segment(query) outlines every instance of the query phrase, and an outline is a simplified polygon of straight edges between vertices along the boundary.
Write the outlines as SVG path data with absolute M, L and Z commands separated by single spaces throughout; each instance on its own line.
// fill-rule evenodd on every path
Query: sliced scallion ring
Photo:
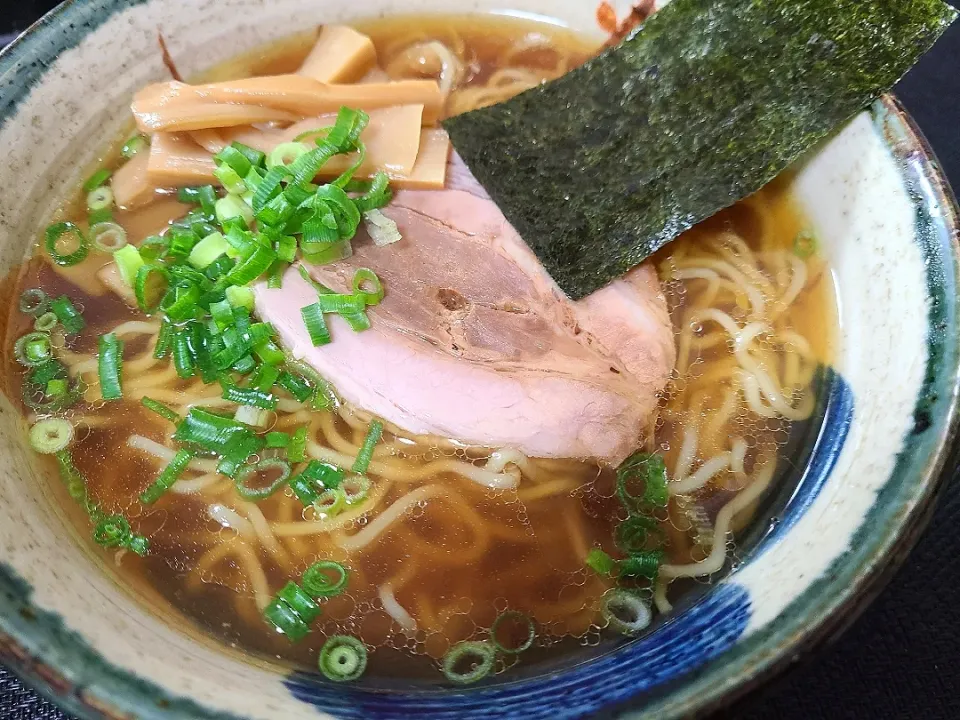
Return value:
M 318 664 L 320 670 L 328 679 L 338 682 L 345 682 L 354 680 L 360 677 L 366 669 L 367 661 L 367 651 L 365 646 L 357 639 L 351 636 L 337 635 L 327 639 L 320 653 Z
M 254 465 L 244 466 L 238 473 L 235 479 L 236 492 L 244 499 L 254 501 L 260 500 L 270 496 L 282 487 L 290 477 L 291 467 L 289 463 L 278 458 L 264 458 Z M 279 470 L 277 477 L 268 485 L 260 487 L 250 487 L 246 482 L 256 476 L 273 470 Z
M 356 272 L 354 276 L 352 285 L 354 294 L 363 298 L 366 305 L 370 306 L 379 304 L 384 296 L 384 288 L 378 276 L 371 270 L 367 268 L 359 268 Z
M 88 211 L 95 212 L 110 209 L 114 202 L 114 195 L 110 187 L 106 186 L 102 186 L 88 193 L 86 202 Z
M 45 234 L 45 248 L 52 259 L 56 264 L 64 267 L 76 265 L 87 257 L 89 250 L 87 239 L 77 225 L 71 222 L 60 222 L 48 227 Z M 62 252 L 60 248 L 61 241 L 71 242 L 69 238 L 73 239 L 74 245 L 73 249 Z
M 140 152 L 150 148 L 149 143 L 145 136 L 139 134 L 131 137 L 123 146 L 121 150 L 121 154 L 125 159 L 130 159 Z
M 22 365 L 30 367 L 37 367 L 44 364 L 52 358 L 52 349 L 50 335 L 42 332 L 31 332 L 21 337 L 16 341 L 14 350 L 16 360 Z
M 611 628 L 625 635 L 634 635 L 646 629 L 652 621 L 652 614 L 649 604 L 637 594 L 620 588 L 615 588 L 605 593 L 602 599 L 601 612 Z
M 340 488 L 330 488 L 321 492 L 313 503 L 314 508 L 324 517 L 331 517 L 340 513 L 347 505 L 347 499 L 344 491 Z
M 496 655 L 496 647 L 489 642 L 473 641 L 465 641 L 454 645 L 443 658 L 441 667 L 444 675 L 449 681 L 458 684 L 471 684 L 480 680 L 486 676 L 492 671 Z
M 122 515 L 112 515 L 103 519 L 96 525 L 93 536 L 96 543 L 103 547 L 108 548 L 119 547 L 125 544 L 131 536 L 131 531 L 129 523 Z
M 149 263 L 141 266 L 137 272 L 134 288 L 138 305 L 143 312 L 150 316 L 158 310 L 170 284 L 171 277 L 167 269 L 160 265 Z
M 36 319 L 34 326 L 35 331 L 39 333 L 48 333 L 54 329 L 59 322 L 59 319 L 55 313 L 51 312 L 45 312 Z
M 286 142 L 278 145 L 266 156 L 266 166 L 268 170 L 278 166 L 288 167 L 292 165 L 301 157 L 309 152 L 308 148 L 300 142 Z
M 342 564 L 332 561 L 320 561 L 308 568 L 303 575 L 301 583 L 302 587 L 312 598 L 329 598 L 341 594 L 348 584 L 349 572 Z
M 74 436 L 74 429 L 70 422 L 61 418 L 48 418 L 38 421 L 30 430 L 29 436 L 31 447 L 37 452 L 43 454 L 55 454 L 64 450 L 70 445 Z
M 509 654 L 518 654 L 530 648 L 536 637 L 536 632 L 533 620 L 528 616 L 517 611 L 506 611 L 498 616 L 494 621 L 490 630 L 490 640 L 499 651 Z M 512 630 L 525 631 L 522 638 L 516 643 L 512 644 L 505 643 L 500 636 L 506 633 L 513 635 Z
M 114 253 L 127 245 L 127 233 L 125 229 L 117 223 L 111 222 L 101 222 L 90 227 L 89 232 L 91 242 L 97 250 L 108 253 Z
M 50 306 L 50 301 L 47 295 L 41 290 L 37 288 L 31 288 L 24 291 L 21 295 L 19 301 L 19 308 L 22 313 L 38 316 L 46 312 Z
M 350 475 L 344 479 L 339 489 L 343 492 L 348 505 L 358 504 L 367 498 L 370 487 L 370 482 L 366 477 L 359 475 Z

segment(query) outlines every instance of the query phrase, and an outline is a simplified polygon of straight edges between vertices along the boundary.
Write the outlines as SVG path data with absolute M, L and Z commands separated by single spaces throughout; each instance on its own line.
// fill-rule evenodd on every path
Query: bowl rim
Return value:
M 848 629 L 882 591 L 910 553 L 932 517 L 937 498 L 948 479 L 947 460 L 960 457 L 960 359 L 960 294 L 951 296 L 955 322 L 948 329 L 953 365 L 942 369 L 946 406 L 941 416 L 945 421 L 927 453 L 927 461 L 911 482 L 903 482 L 902 502 L 909 507 L 893 525 L 874 533 L 869 548 L 859 550 L 860 562 L 844 554 L 835 559 L 823 575 L 801 592 L 775 620 L 696 670 L 696 679 L 683 685 L 681 691 L 664 691 L 641 708 L 625 707 L 621 717 L 638 719 L 703 717 L 724 707 L 781 674 L 800 661 L 802 655 L 827 644 Z M 919 126 L 894 93 L 886 93 L 868 109 L 883 135 L 885 144 L 906 180 L 912 183 L 924 180 L 929 184 L 929 192 L 918 191 L 916 202 L 943 212 L 940 223 L 948 233 L 952 277 L 960 279 L 960 205 L 936 155 Z M 901 470 L 899 458 L 887 482 L 891 483 Z M 841 567 L 854 575 L 852 579 L 838 571 Z M 908 452 L 906 439 L 899 455 Z M 936 360 L 930 356 L 927 367 Z
M 860 561 L 841 555 L 831 566 L 831 571 L 841 564 L 857 574 L 852 581 L 834 578 L 830 593 L 823 593 L 819 600 L 809 600 L 818 583 L 805 590 L 777 620 L 699 668 L 694 679 L 688 673 L 652 693 L 639 708 L 635 699 L 613 713 L 632 718 L 650 717 L 663 718 L 701 716 L 733 701 L 794 664 L 802 652 L 807 652 L 847 628 L 876 597 L 903 562 L 932 515 L 937 495 L 947 480 L 944 466 L 950 457 L 960 456 L 960 448 L 950 449 L 960 427 L 957 404 L 960 397 L 960 365 L 956 362 L 943 371 L 944 390 L 950 389 L 943 424 L 926 453 L 927 461 L 911 482 L 904 483 L 903 500 L 910 507 L 894 524 L 874 534 Z M 893 94 L 884 95 L 874 106 L 874 112 L 886 112 L 902 125 L 903 137 L 885 142 L 905 172 L 898 145 L 914 159 L 913 170 L 929 182 L 929 190 L 917 200 L 928 206 L 936 203 L 943 212 L 942 223 L 949 232 L 952 276 L 960 278 L 960 221 L 957 200 L 930 145 L 906 109 Z M 0 627 L 0 656 L 5 666 L 25 684 L 46 699 L 81 718 L 122 718 L 128 716 L 116 709 L 111 698 L 63 691 L 67 682 L 54 666 L 48 665 L 43 651 L 29 653 L 15 635 Z M 59 21 L 72 10 L 83 11 L 84 0 L 66 0 L 36 21 L 0 52 L 0 73 L 8 73 L 16 64 L 20 55 L 55 31 Z M 118 11 L 146 0 L 129 0 L 123 3 L 111 3 L 114 12 L 98 12 L 98 25 Z M 948 338 L 954 358 L 960 360 L 960 334 L 955 323 Z M 54 43 L 54 57 L 77 43 L 70 41 Z M 205 717 L 227 718 L 231 715 L 206 708 Z M 954 317 L 960 317 L 960 297 L 954 296 Z M 137 675 L 123 671 L 131 683 L 144 682 Z M 800 601 L 807 605 L 803 610 L 790 612 Z

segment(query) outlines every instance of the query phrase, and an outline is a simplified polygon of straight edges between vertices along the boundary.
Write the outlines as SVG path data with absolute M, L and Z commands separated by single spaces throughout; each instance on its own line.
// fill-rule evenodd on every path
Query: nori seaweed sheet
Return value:
M 576 300 L 625 273 L 688 228 L 764 186 L 812 146 L 891 87 L 939 37 L 957 13 L 939 0 L 673 0 L 619 45 L 555 81 L 528 91 L 506 102 L 453 117 L 444 123 L 457 151 L 560 286 Z

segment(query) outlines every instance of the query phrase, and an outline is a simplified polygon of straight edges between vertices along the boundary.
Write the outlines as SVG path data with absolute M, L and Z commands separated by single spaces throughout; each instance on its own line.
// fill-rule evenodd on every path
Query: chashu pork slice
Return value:
M 645 265 L 581 301 L 571 302 L 557 287 L 537 259 L 461 162 L 454 156 L 444 191 L 400 191 L 384 213 L 396 222 L 404 239 L 385 247 L 376 247 L 361 227 L 350 259 L 325 266 L 307 266 L 313 278 L 339 292 L 349 292 L 356 268 L 368 267 L 379 275 L 387 292 L 382 304 L 369 310 L 372 328 L 358 334 L 337 316 L 327 316 L 333 342 L 314 348 L 301 318 L 300 308 L 316 302 L 316 292 L 293 267 L 284 275 L 282 289 L 255 288 L 258 316 L 274 325 L 288 350 L 321 372 L 346 400 L 411 433 L 446 437 L 476 446 L 515 448 L 533 457 L 593 458 L 616 465 L 637 447 L 655 411 L 658 396 L 675 361 L 673 333 L 654 269 Z

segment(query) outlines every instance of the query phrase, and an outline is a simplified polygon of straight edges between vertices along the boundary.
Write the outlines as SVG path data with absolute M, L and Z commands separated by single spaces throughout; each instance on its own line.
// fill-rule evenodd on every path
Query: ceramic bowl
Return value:
M 5 397 L 0 403 L 0 660 L 65 709 L 86 718 L 185 718 L 406 717 L 412 714 L 460 719 L 485 717 L 568 718 L 601 712 L 610 716 L 673 718 L 703 711 L 752 683 L 799 650 L 866 596 L 899 549 L 910 544 L 938 483 L 945 447 L 953 434 L 957 385 L 957 219 L 954 201 L 928 148 L 896 101 L 887 97 L 862 113 L 798 167 L 794 189 L 823 243 L 838 293 L 841 333 L 835 366 L 824 380 L 816 422 L 810 425 L 795 475 L 765 509 L 772 522 L 744 540 L 735 569 L 641 639 L 619 645 L 573 667 L 558 666 L 485 688 L 443 693 L 371 686 L 347 689 L 259 664 L 179 629 L 120 587 L 72 535 L 25 448 L 23 425 Z M 592 1 L 571 0 L 384 0 L 71 0 L 50 14 L 0 56 L 0 144 L 6 156 L 0 170 L 0 273 L 19 264 L 58 197 L 76 185 L 100 145 L 120 131 L 133 90 L 165 76 L 155 39 L 161 28 L 187 76 L 252 47 L 319 23 L 397 12 L 495 11 L 507 5 L 518 15 L 545 16 L 599 37 Z

